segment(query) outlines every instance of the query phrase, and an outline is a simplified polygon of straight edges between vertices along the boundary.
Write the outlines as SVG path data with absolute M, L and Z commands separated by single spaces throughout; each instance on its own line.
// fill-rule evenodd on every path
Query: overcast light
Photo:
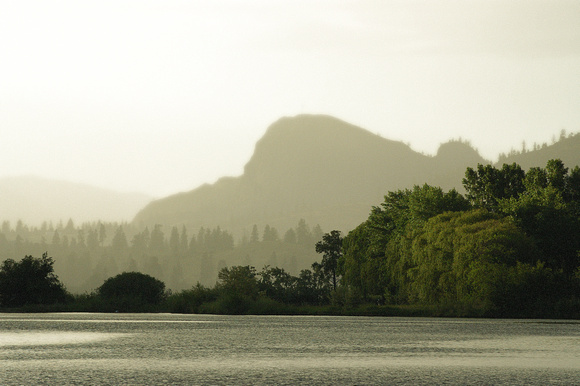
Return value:
M 548 142 L 562 130 L 580 132 L 580 1 L 342 1 L 8 1 L 0 0 L 0 176 L 29 174 L 84 183 L 122 191 L 136 191 L 161 196 L 193 188 L 226 175 L 239 175 L 252 154 L 255 143 L 277 118 L 304 113 L 329 114 L 389 138 L 408 142 L 415 150 L 433 154 L 441 142 L 458 137 L 470 140 L 487 159 L 497 160 L 497 155 L 523 143 Z

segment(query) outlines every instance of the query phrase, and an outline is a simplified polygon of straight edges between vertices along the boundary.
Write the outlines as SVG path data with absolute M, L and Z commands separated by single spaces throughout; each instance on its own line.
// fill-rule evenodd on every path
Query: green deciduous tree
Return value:
M 580 224 L 578 194 L 580 183 L 580 170 L 575 167 L 570 175 L 561 160 L 556 159 L 548 161 L 545 169 L 535 167 L 528 171 L 525 177 L 525 184 L 526 190 L 517 197 L 504 198 L 498 200 L 500 211 L 514 219 L 519 227 L 532 237 L 544 255 L 544 261 L 547 267 L 563 271 L 566 275 L 572 276 L 579 263 L 578 253 L 580 249 Z
M 478 164 L 477 169 L 467 168 L 465 175 L 462 182 L 467 192 L 466 197 L 474 207 L 485 208 L 492 211 L 496 210 L 500 199 L 507 199 L 519 196 L 525 189 L 524 179 L 526 174 L 518 164 L 504 164 L 500 170 L 491 165 L 485 165 Z
M 546 169 L 548 184 L 553 187 L 560 192 L 564 193 L 567 178 L 568 170 L 560 159 L 552 159 L 547 162 Z
M 342 242 L 341 231 L 334 230 L 329 233 L 324 234 L 321 241 L 317 242 L 315 245 L 316 252 L 323 254 L 321 265 L 323 272 L 331 278 L 333 290 L 336 290 L 337 284 L 337 274 L 338 262 L 342 255 Z
M 453 189 L 445 193 L 441 188 L 425 185 L 388 193 L 380 207 L 374 207 L 367 221 L 348 234 L 343 242 L 344 254 L 340 267 L 345 283 L 359 290 L 363 297 L 384 297 L 389 301 L 399 302 L 394 297 L 406 298 L 399 288 L 401 278 L 405 275 L 408 268 L 409 261 L 400 257 L 399 251 L 407 244 L 408 240 L 405 235 L 413 229 L 420 229 L 427 220 L 439 214 L 451 211 L 461 211 L 469 209 L 470 205 L 464 197 Z
M 262 271 L 258 274 L 259 278 L 259 288 L 261 293 L 274 300 L 284 303 L 295 303 L 297 299 L 296 288 L 297 278 L 286 272 L 283 268 L 275 267 L 265 266 Z
M 247 297 L 253 299 L 257 298 L 258 294 L 258 282 L 255 268 L 250 266 L 235 266 L 230 268 L 226 267 L 222 268 L 218 273 L 218 281 L 219 279 L 218 287 L 226 293 Z

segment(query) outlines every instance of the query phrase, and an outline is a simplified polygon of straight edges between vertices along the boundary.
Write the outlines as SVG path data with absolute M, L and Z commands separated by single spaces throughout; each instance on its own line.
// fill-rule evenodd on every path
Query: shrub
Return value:
M 32 305 L 62 303 L 66 301 L 66 290 L 54 273 L 53 267 L 54 261 L 45 252 L 41 258 L 35 258 L 31 256 L 26 256 L 19 262 L 9 259 L 4 261 L 0 267 L 0 305 L 4 307 L 21 307 L 25 305 Z
M 97 290 L 97 294 L 101 298 L 111 307 L 118 311 L 147 311 L 151 309 L 150 305 L 157 305 L 163 301 L 165 297 L 165 284 L 161 281 L 149 275 L 137 272 L 125 272 L 108 279 Z
M 199 313 L 202 304 L 214 301 L 217 297 L 216 290 L 205 287 L 198 283 L 197 285 L 192 288 L 169 296 L 166 301 L 166 307 L 169 312 L 182 313 Z

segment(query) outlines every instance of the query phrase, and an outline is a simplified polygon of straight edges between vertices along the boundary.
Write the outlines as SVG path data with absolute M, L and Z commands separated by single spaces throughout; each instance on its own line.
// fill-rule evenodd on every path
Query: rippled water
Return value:
M 78 314 L 0 314 L 0 384 L 298 384 L 580 384 L 580 321 L 483 320 L 414 318 L 318 317 L 234 316 L 147 314 Z

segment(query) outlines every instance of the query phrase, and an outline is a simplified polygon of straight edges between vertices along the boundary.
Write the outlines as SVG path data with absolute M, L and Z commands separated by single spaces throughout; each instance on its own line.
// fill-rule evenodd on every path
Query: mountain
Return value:
M 415 184 L 430 183 L 444 188 L 459 187 L 466 167 L 487 162 L 468 144 L 461 142 L 451 142 L 442 146 L 434 157 L 417 153 L 404 143 L 386 139 L 333 117 L 318 115 L 301 115 L 283 118 L 271 125 L 256 145 L 254 153 L 241 176 L 222 178 L 212 185 L 204 185 L 194 190 L 153 201 L 137 214 L 134 221 L 140 226 L 157 224 L 193 228 L 219 226 L 236 234 L 249 233 L 254 223 L 261 227 L 267 224 L 283 232 L 303 219 L 309 224 L 319 224 L 325 232 L 334 229 L 348 231 L 366 219 L 372 206 L 380 204 L 388 191 L 411 187 Z
M 505 163 L 510 164 L 515 162 L 525 169 L 538 166 L 545 167 L 546 163 L 551 159 L 561 159 L 566 166 L 570 169 L 580 164 L 580 133 L 576 133 L 568 136 L 561 136 L 559 140 L 551 145 L 544 144 L 541 146 L 537 146 L 536 150 L 530 151 L 517 152 L 513 151 L 506 156 L 501 157 L 501 164 Z
M 16 221 L 21 220 L 26 224 L 40 225 L 42 221 L 66 221 L 72 219 L 78 223 L 101 220 L 102 221 L 130 221 L 140 209 L 153 199 L 143 194 L 129 193 L 122 193 L 98 188 L 87 185 L 47 179 L 31 176 L 0 178 L 0 220 Z

